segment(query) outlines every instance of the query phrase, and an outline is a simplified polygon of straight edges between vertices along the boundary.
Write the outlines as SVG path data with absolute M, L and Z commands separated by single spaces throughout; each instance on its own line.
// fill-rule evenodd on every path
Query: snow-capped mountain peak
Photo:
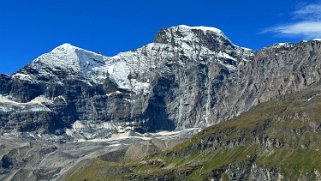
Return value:
M 136 92 L 140 92 L 149 93 L 149 79 L 158 73 L 163 74 L 171 70 L 170 69 L 167 62 L 171 62 L 172 57 L 176 57 L 173 63 L 177 63 L 183 66 L 187 65 L 186 58 L 198 62 L 208 62 L 215 60 L 231 71 L 235 71 L 239 60 L 250 60 L 252 55 L 252 51 L 234 45 L 224 34 L 221 30 L 212 27 L 179 25 L 160 30 L 154 43 L 149 44 L 145 46 L 132 51 L 121 53 L 113 57 L 107 57 L 100 54 L 77 47 L 67 43 L 61 45 L 35 59 L 30 65 L 13 75 L 16 78 L 33 81 L 51 81 L 62 82 L 66 79 L 72 79 L 79 78 L 79 80 L 84 80 L 90 84 L 95 83 L 103 83 L 107 78 L 117 84 L 118 88 Z
M 64 43 L 51 51 L 40 56 L 31 62 L 27 69 L 21 70 L 12 76 L 22 79 L 30 79 L 30 77 L 37 76 L 36 80 L 37 79 L 52 80 L 59 80 L 62 78 L 81 76 L 87 78 L 101 75 L 97 75 L 97 70 L 101 67 L 106 64 L 107 58 L 103 55 L 74 46 L 68 43 Z M 27 71 L 32 70 L 37 72 L 36 75 Z
M 75 46 L 68 43 L 63 43 L 65 44 L 60 45 L 53 49 L 53 51 L 74 51 L 76 49 L 82 49 L 80 48 Z
M 77 47 L 67 43 L 65 43 L 55 48 L 50 52 L 42 55 L 34 60 L 32 63 L 34 64 L 39 62 L 44 63 L 50 64 L 53 66 L 61 66 L 59 65 L 65 66 L 69 64 L 70 63 L 72 63 L 72 65 L 81 64 L 87 64 L 93 62 L 99 62 L 104 63 L 106 58 L 100 54 Z
M 224 35 L 223 31 L 219 29 L 214 27 L 200 26 L 190 26 L 184 25 L 180 25 L 178 26 L 173 27 L 171 28 L 176 28 L 182 31 L 183 30 L 200 30 L 205 32 L 209 31 L 218 34 L 216 35 L 224 36 Z
M 167 28 L 161 29 L 158 34 L 155 40 L 155 43 L 167 43 L 188 42 L 194 42 L 198 43 L 200 42 L 204 43 L 204 40 L 208 40 L 210 39 L 220 41 L 230 41 L 224 34 L 220 29 L 213 27 L 200 26 L 196 26 L 178 25 L 179 26 L 174 26 Z

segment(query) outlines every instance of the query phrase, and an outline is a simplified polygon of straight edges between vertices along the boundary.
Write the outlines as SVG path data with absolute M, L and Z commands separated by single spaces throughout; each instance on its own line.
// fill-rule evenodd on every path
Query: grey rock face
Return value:
M 218 123 L 236 116 L 261 102 L 265 102 L 276 96 L 304 89 L 320 80 L 321 42 L 317 41 L 303 42 L 296 44 L 279 44 L 268 47 L 256 52 L 235 45 L 219 30 L 213 28 L 178 26 L 160 30 L 154 42 L 136 50 L 119 54 L 113 57 L 107 57 L 66 44 L 56 48 L 51 52 L 41 56 L 28 65 L 11 76 L 0 75 L 1 88 L 0 114 L 1 132 L 7 132 L 12 130 L 49 132 L 59 134 L 64 133 L 66 128 L 75 129 L 75 121 L 81 122 L 81 130 L 86 123 L 91 127 L 95 125 L 102 125 L 112 133 L 120 131 L 119 127 L 144 132 L 151 132 L 159 130 L 171 130 L 199 126 L 203 127 Z M 105 136 L 110 135 L 104 131 Z
M 250 62 L 241 62 L 238 67 L 237 71 L 227 75 L 222 82 L 223 88 L 219 89 L 215 87 L 216 99 L 212 111 L 215 120 L 221 121 L 238 115 L 243 112 L 258 104 L 272 99 L 273 97 L 301 90 L 319 82 L 320 80 L 320 64 L 321 42 L 317 41 L 312 41 L 308 42 L 302 42 L 298 44 L 284 44 L 271 46 L 255 53 L 254 59 Z

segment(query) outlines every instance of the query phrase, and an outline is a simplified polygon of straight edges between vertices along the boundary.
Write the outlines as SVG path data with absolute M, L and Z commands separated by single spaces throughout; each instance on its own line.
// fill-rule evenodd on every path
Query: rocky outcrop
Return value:
M 267 101 L 276 96 L 284 95 L 288 93 L 292 93 L 301 90 L 319 82 L 320 80 L 320 58 L 321 42 L 317 41 L 311 41 L 309 42 L 303 42 L 296 44 L 281 44 L 265 48 L 255 54 L 253 61 L 247 62 L 243 62 L 239 64 L 237 72 L 231 76 L 231 79 L 225 79 L 223 84 L 225 88 L 214 91 L 217 94 L 212 111 L 213 112 L 214 120 L 222 120 L 236 116 L 254 106 Z

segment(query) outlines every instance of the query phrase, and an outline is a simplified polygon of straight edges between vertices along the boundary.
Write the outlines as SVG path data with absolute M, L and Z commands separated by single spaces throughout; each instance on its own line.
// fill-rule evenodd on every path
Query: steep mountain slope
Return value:
M 50 133 L 61 134 L 65 133 L 74 138 L 89 139 L 101 137 L 108 137 L 113 133 L 130 129 L 141 132 L 153 132 L 159 130 L 170 130 L 194 127 L 204 127 L 221 122 L 227 119 L 234 117 L 260 103 L 267 101 L 276 96 L 301 90 L 320 80 L 320 57 L 321 41 L 302 42 L 298 44 L 279 44 L 265 48 L 255 53 L 248 49 L 234 45 L 221 31 L 215 28 L 203 27 L 190 27 L 182 25 L 159 30 L 154 42 L 136 50 L 119 54 L 113 57 L 108 57 L 67 44 L 62 45 L 36 59 L 32 63 L 10 76 L 4 75 L 0 76 L 1 87 L 0 112 L 1 133 L 16 131 L 25 131 L 39 133 Z
M 63 133 L 65 128 L 69 128 L 77 121 L 84 125 L 91 124 L 107 123 L 111 133 L 116 131 L 119 126 L 143 132 L 159 130 L 172 130 L 178 127 L 193 127 L 199 124 L 208 125 L 200 120 L 206 120 L 206 114 L 199 112 L 200 106 L 199 98 L 205 85 L 201 85 L 207 77 L 207 67 L 214 59 L 227 71 L 234 71 L 238 60 L 249 59 L 252 55 L 251 51 L 233 45 L 223 34 L 220 30 L 214 28 L 179 26 L 161 30 L 157 36 L 154 42 L 136 50 L 119 54 L 113 57 L 107 57 L 67 44 L 62 45 L 36 59 L 32 63 L 11 76 L 0 79 L 5 85 L 1 90 L 2 96 L 18 105 L 29 102 L 35 99 L 43 98 L 47 100 L 44 104 L 48 108 L 46 111 L 33 109 L 43 105 L 35 105 L 31 109 L 24 107 L 22 112 L 10 112 L 9 108 L 1 112 L 3 118 L 1 121 L 4 129 L 26 131 L 47 130 L 53 133 Z M 34 117 L 41 117 L 41 121 L 30 122 Z M 195 94 L 192 99 L 188 99 L 191 93 Z M 18 121 L 22 124 L 15 125 Z M 198 119 L 194 121 L 196 114 Z
M 297 93 L 279 97 L 271 101 L 259 105 L 247 112 L 231 120 L 208 128 L 191 138 L 176 146 L 172 150 L 153 155 L 141 160 L 127 160 L 120 162 L 111 161 L 98 158 L 91 160 L 90 164 L 83 167 L 77 167 L 78 169 L 71 173 L 68 180 L 92 179 L 101 180 L 110 178 L 122 180 L 236 180 L 321 180 L 320 176 L 321 168 L 320 164 L 321 152 L 321 116 L 320 112 L 321 100 L 321 85 L 315 85 L 310 88 Z

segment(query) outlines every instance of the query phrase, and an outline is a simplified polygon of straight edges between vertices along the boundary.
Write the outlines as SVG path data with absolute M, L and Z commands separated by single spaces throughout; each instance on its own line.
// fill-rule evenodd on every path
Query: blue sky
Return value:
M 194 26 L 212 26 L 221 29 L 235 44 L 257 50 L 268 45 L 279 42 L 297 42 L 304 39 L 310 39 L 321 38 L 321 1 L 285 0 L 241 0 L 152 0 L 92 0 L 88 1 L 82 0 L 27 0 L 2 0 L 0 6 L 0 73 L 11 73 L 26 65 L 38 56 L 63 43 L 69 43 L 90 50 L 101 52 L 105 55 L 112 56 L 119 52 L 135 49 L 152 41 L 160 28 L 183 24 Z

